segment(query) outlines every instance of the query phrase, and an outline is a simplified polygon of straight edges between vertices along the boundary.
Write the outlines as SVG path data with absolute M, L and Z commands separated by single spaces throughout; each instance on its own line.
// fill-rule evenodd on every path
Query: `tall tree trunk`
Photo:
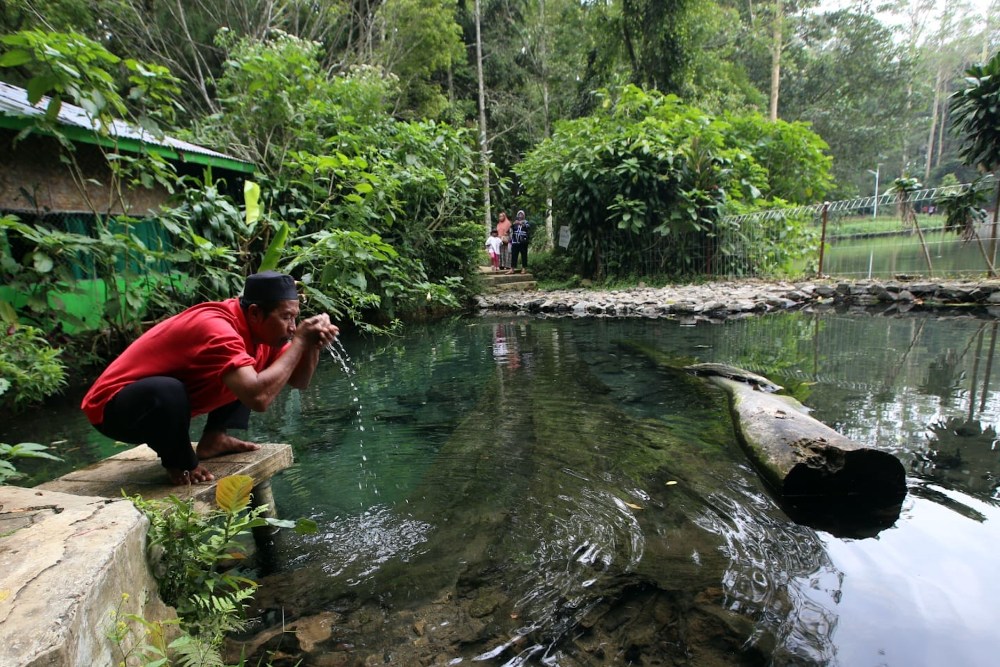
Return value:
M 482 167 L 484 216 L 486 232 L 488 236 L 492 226 L 490 191 L 490 163 L 487 136 L 485 101 L 485 90 L 482 60 L 481 15 L 480 0 L 475 0 L 474 13 L 476 36 L 476 61 L 478 85 L 479 124 L 480 136 L 480 146 Z
M 543 124 L 544 138 L 548 140 L 551 136 L 550 103 L 549 72 L 547 50 L 548 25 L 546 19 L 546 0 L 539 0 L 541 32 L 539 46 L 541 80 L 542 88 L 543 114 Z M 552 213 L 552 199 L 550 191 L 546 197 L 545 226 L 547 237 L 545 249 L 551 250 L 554 245 L 554 233 Z
M 933 100 L 925 163 L 924 181 L 925 185 L 929 181 L 935 146 L 935 139 L 938 121 L 939 121 L 939 109 L 941 102 L 944 73 L 944 66 L 942 62 L 938 67 L 935 79 L 934 97 Z M 940 153 L 942 147 L 938 146 L 936 150 Z
M 778 119 L 778 109 L 782 44 L 783 0 L 775 0 L 775 8 L 772 27 L 771 62 L 771 79 L 770 92 L 769 119 L 773 122 Z
M 942 163 L 942 159 L 944 152 L 944 147 L 945 129 L 949 123 L 948 106 L 945 102 L 941 106 L 941 113 L 938 124 L 937 154 L 935 160 L 935 167 L 940 167 Z
M 992 230 L 990 246 L 990 256 L 992 264 L 995 268 L 996 264 L 997 239 L 998 227 L 998 214 L 1000 214 L 1000 210 L 998 210 L 998 206 L 1000 206 L 1000 182 L 998 182 L 994 202 L 993 213 Z

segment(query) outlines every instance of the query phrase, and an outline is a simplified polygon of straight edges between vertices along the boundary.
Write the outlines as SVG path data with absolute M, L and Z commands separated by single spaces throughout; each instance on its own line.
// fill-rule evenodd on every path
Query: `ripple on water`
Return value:
M 770 634 L 776 646 L 772 655 L 794 662 L 803 661 L 808 664 L 827 664 L 836 654 L 832 639 L 837 617 L 834 609 L 843 581 L 843 574 L 834 567 L 819 536 L 811 529 L 790 522 L 776 510 L 774 503 L 745 479 L 731 479 L 710 496 L 695 524 L 723 539 L 721 549 L 729 562 L 722 578 L 726 606 L 755 620 L 757 631 L 753 641 Z

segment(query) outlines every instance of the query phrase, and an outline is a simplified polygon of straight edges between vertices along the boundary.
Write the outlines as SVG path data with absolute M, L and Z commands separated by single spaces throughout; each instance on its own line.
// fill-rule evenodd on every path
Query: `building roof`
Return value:
M 133 152 L 145 150 L 154 151 L 167 159 L 213 166 L 251 174 L 255 168 L 253 163 L 165 135 L 157 137 L 141 127 L 119 120 L 112 121 L 107 134 L 112 138 L 106 137 L 95 131 L 98 123 L 81 107 L 63 101 L 57 117 L 57 124 L 66 128 L 66 136 L 74 141 L 112 146 Z M 0 128 L 20 130 L 30 125 L 35 118 L 44 116 L 50 98 L 45 96 L 34 106 L 29 103 L 26 89 L 0 82 Z

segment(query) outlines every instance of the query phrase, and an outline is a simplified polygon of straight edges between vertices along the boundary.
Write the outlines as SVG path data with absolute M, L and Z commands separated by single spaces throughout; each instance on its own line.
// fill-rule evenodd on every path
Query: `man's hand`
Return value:
M 295 336 L 300 336 L 312 346 L 321 349 L 332 343 L 336 339 L 339 334 L 339 328 L 331 322 L 328 314 L 324 313 L 303 320 L 296 329 Z

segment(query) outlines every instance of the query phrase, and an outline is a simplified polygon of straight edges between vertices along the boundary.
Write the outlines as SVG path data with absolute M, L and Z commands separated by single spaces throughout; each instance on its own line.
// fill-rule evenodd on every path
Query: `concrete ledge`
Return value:
M 214 507 L 216 483 L 181 486 L 171 486 L 155 452 L 141 445 L 32 489 L 0 485 L 0 667 L 75 667 L 119 664 L 121 657 L 107 634 L 113 622 L 111 612 L 138 614 L 150 622 L 175 617 L 174 611 L 161 601 L 146 559 L 147 519 L 121 493 L 155 500 L 173 495 L 183 499 L 193 498 L 197 508 Z M 254 502 L 273 505 L 269 484 L 271 476 L 292 464 L 292 447 L 282 444 L 268 444 L 257 451 L 230 454 L 201 462 L 217 479 L 234 474 L 246 474 L 254 479 Z M 133 626 L 132 643 L 144 640 L 144 630 Z
M 153 622 L 173 617 L 173 610 L 161 602 L 145 559 L 146 518 L 129 502 L 0 485 L 0 665 L 7 667 L 76 667 L 84 665 L 115 665 L 121 659 L 107 633 L 112 624 L 111 612 L 136 613 Z M 142 631 L 137 629 L 132 637 L 142 640 Z M 130 596 L 126 602 L 121 601 L 123 592 Z

